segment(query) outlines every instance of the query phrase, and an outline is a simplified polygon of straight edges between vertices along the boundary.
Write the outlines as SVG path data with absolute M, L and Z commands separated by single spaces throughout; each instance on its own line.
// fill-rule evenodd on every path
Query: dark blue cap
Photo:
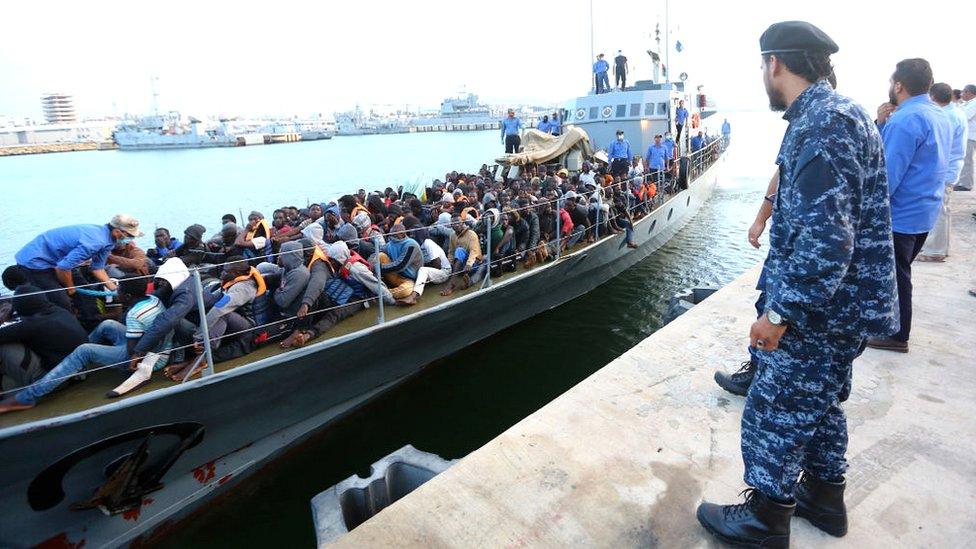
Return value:
M 762 54 L 795 52 L 831 54 L 836 53 L 839 49 L 836 43 L 822 30 L 810 23 L 802 21 L 785 21 L 772 24 L 760 37 L 760 48 Z

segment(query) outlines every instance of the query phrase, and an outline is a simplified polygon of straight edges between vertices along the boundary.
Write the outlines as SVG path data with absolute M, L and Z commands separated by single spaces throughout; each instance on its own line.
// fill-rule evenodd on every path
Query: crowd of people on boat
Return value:
M 301 347 L 363 309 L 379 306 L 411 307 L 430 294 L 429 285 L 439 286 L 441 297 L 481 284 L 487 276 L 496 277 L 544 263 L 576 246 L 624 232 L 624 244 L 634 249 L 633 225 L 680 184 L 673 151 L 662 163 L 656 156 L 648 168 L 640 154 L 633 155 L 627 171 L 611 175 L 606 164 L 584 162 L 572 176 L 565 167 L 529 164 L 516 169 L 483 166 L 478 173 L 450 172 L 416 194 L 391 188 L 367 193 L 364 188 L 331 202 L 281 207 L 267 216 L 254 210 L 243 220 L 230 213 L 221 217 L 219 229 L 210 234 L 203 224 L 190 224 L 179 233 L 160 226 L 153 233 L 153 246 L 144 250 L 135 241 L 144 235 L 138 219 L 120 213 L 104 224 L 66 226 L 43 232 L 16 252 L 16 264 L 3 270 L 3 284 L 14 296 L 0 297 L 0 357 L 4 390 L 0 413 L 29 408 L 55 389 L 97 367 L 135 373 L 107 396 L 116 397 L 148 382 L 153 371 L 180 383 L 198 374 L 208 363 L 201 358 L 209 340 L 214 363 L 238 358 L 271 341 L 283 348 Z M 194 275 L 201 276 L 199 296 Z

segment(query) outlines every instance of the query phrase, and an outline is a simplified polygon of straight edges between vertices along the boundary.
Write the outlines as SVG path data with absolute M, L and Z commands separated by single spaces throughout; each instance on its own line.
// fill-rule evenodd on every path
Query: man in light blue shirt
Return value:
M 558 112 L 553 112 L 550 118 L 550 133 L 555 136 L 561 135 L 561 120 Z
M 666 168 L 670 169 L 672 164 L 675 159 L 675 153 L 677 145 L 670 131 L 667 131 L 664 136 L 662 143 L 666 149 L 667 156 L 666 161 Z
M 667 168 L 668 154 L 668 147 L 662 141 L 662 136 L 659 134 L 654 136 L 654 143 L 649 146 L 645 155 L 645 160 L 651 173 L 663 171 Z
M 686 123 L 689 116 L 689 112 L 684 106 L 684 101 L 680 99 L 679 105 L 675 111 L 676 138 L 680 142 L 682 129 Z
M 933 81 L 931 68 L 927 60 L 915 58 L 899 62 L 891 78 L 889 93 L 890 103 L 883 104 L 878 111 L 878 123 L 884 145 L 889 192 L 899 304 L 900 330 L 888 338 L 869 338 L 868 347 L 907 353 L 911 326 L 912 306 L 911 265 L 923 246 L 928 233 L 934 226 L 940 210 L 948 171 L 948 156 L 953 142 L 948 117 L 927 95 Z
M 71 311 L 70 295 L 75 293 L 72 270 L 89 260 L 92 276 L 110 290 L 117 289 L 104 269 L 110 252 L 118 245 L 124 245 L 143 235 L 139 228 L 139 221 L 130 216 L 121 214 L 114 216 L 107 225 L 74 225 L 52 229 L 40 234 L 18 251 L 15 256 L 16 262 L 31 284 L 43 290 L 66 289 L 67 293 L 59 291 L 46 294 L 51 302 Z
M 544 115 L 537 125 L 537 128 L 540 132 L 550 134 L 552 133 L 552 127 L 549 121 L 548 115 Z
M 724 144 L 727 145 L 730 139 L 731 127 L 727 119 L 724 119 L 721 129 L 722 136 Z
M 502 142 L 505 146 L 505 152 L 510 155 L 519 151 L 521 141 L 520 136 L 520 132 L 522 128 L 522 123 L 520 119 L 515 116 L 514 109 L 508 109 L 507 118 L 502 120 L 500 125 Z
M 922 250 L 916 259 L 920 261 L 941 262 L 948 256 L 950 225 L 950 201 L 954 186 L 958 183 L 963 166 L 968 137 L 967 120 L 962 110 L 952 102 L 952 88 L 946 83 L 936 83 L 929 91 L 929 97 L 948 115 L 952 136 L 952 142 L 948 157 L 948 166 L 942 206 L 935 225 L 926 239 Z
M 630 144 L 624 137 L 624 133 L 621 129 L 616 131 L 616 139 L 610 143 L 607 149 L 611 175 L 615 177 L 625 177 L 629 169 L 630 163 L 633 156 Z
M 597 61 L 593 65 L 593 71 L 596 81 L 596 93 L 599 94 L 610 92 L 609 80 L 608 76 L 609 66 L 608 62 L 604 58 L 604 54 L 600 53 L 597 57 Z

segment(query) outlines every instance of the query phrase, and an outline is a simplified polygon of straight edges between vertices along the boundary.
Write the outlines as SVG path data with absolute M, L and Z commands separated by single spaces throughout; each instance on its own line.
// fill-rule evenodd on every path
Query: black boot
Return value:
M 750 361 L 742 362 L 740 370 L 730 375 L 720 371 L 715 373 L 714 378 L 718 385 L 730 393 L 740 396 L 746 396 L 749 388 L 756 374 L 756 364 Z
M 742 492 L 745 496 L 745 501 L 740 504 L 723 506 L 706 502 L 699 505 L 697 512 L 697 517 L 702 526 L 721 541 L 735 545 L 751 547 L 776 548 L 789 548 L 790 530 L 790 521 L 796 507 L 796 504 L 781 504 L 770 499 L 756 489 L 750 488 Z
M 842 537 L 847 533 L 848 522 L 844 501 L 845 481 L 835 482 L 824 481 L 804 471 L 795 489 L 794 494 L 796 501 L 796 516 L 807 520 L 819 529 L 833 536 Z

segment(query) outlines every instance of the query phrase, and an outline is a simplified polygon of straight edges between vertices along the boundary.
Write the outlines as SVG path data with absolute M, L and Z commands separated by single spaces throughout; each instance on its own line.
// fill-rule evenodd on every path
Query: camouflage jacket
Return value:
M 765 289 L 767 293 L 767 309 L 775 310 L 791 325 L 800 330 L 863 336 L 889 335 L 898 329 L 898 312 L 890 208 L 881 138 L 873 122 L 864 110 L 851 100 L 836 93 L 825 80 L 820 80 L 801 93 L 783 115 L 789 123 L 777 158 L 780 174 L 770 232 L 770 248 L 765 267 Z

